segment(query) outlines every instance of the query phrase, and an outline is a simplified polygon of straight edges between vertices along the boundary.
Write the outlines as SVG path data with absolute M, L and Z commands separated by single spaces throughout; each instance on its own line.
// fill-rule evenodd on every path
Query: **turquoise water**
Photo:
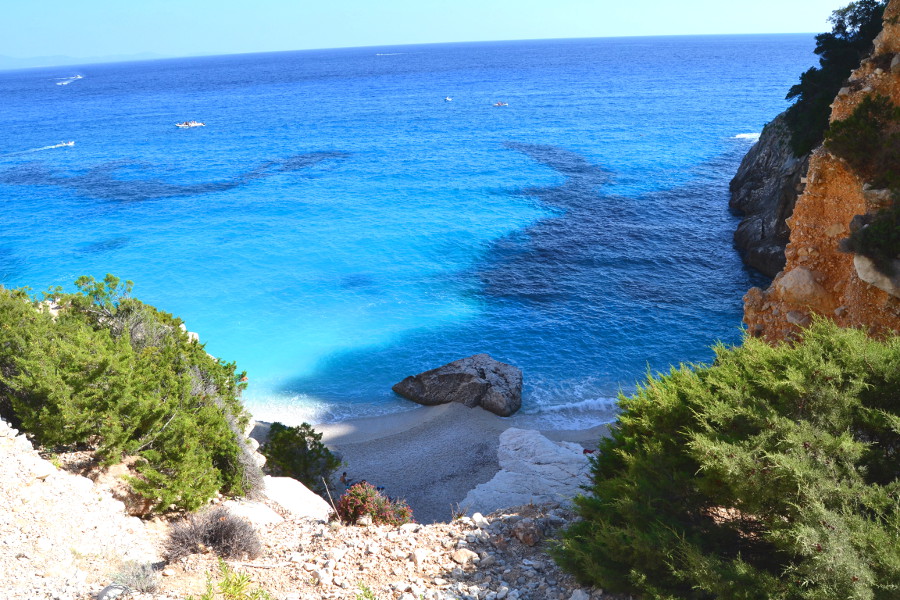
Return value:
M 39 289 L 109 272 L 135 282 L 135 296 L 182 317 L 213 354 L 238 363 L 251 377 L 246 402 L 258 417 L 288 422 L 332 420 L 408 409 L 389 389 L 404 376 L 482 351 L 525 371 L 524 411 L 557 426 L 577 425 L 610 407 L 611 399 L 646 374 L 674 363 L 708 360 L 713 342 L 740 340 L 741 295 L 762 279 L 743 268 L 730 239 L 737 220 L 727 210 L 727 182 L 764 123 L 785 108 L 784 93 L 814 61 L 812 35 L 770 35 L 595 39 L 411 46 L 211 57 L 0 72 L 0 223 L 0 283 Z M 206 126 L 179 130 L 173 123 L 194 118 Z

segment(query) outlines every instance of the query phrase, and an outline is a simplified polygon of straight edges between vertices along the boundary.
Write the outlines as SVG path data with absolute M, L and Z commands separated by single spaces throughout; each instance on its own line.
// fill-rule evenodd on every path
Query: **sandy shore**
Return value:
M 470 489 L 491 479 L 500 468 L 496 456 L 500 433 L 510 427 L 534 428 L 520 423 L 525 419 L 499 417 L 480 408 L 469 409 L 460 404 L 449 404 L 441 406 L 417 408 L 403 413 L 314 426 L 323 434 L 323 442 L 343 455 L 344 469 L 352 480 L 366 480 L 376 486 L 383 486 L 390 497 L 405 498 L 413 509 L 416 521 L 423 523 L 449 520 L 454 510 Z M 607 425 L 600 424 L 589 429 L 541 431 L 553 440 L 576 442 L 587 448 L 595 448 L 598 440 L 608 432 Z

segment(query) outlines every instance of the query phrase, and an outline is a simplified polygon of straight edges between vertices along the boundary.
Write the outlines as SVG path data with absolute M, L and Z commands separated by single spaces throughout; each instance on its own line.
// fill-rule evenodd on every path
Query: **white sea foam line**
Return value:
M 69 147 L 74 145 L 74 142 L 62 142 L 57 144 L 36 148 L 26 150 L 2 155 L 6 157 L 35 152 L 52 149 L 63 147 Z
M 56 85 L 67 85 L 72 82 L 84 78 L 80 75 L 70 77 L 62 78 L 55 78 L 58 80 Z
M 737 139 L 741 139 L 758 140 L 761 134 L 759 133 L 743 133 L 733 136 Z

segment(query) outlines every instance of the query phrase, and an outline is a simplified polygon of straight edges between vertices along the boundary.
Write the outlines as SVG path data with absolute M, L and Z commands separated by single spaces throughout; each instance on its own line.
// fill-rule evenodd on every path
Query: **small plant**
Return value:
M 310 489 L 321 495 L 326 493 L 322 479 L 330 480 L 332 475 L 341 464 L 339 459 L 321 442 L 322 434 L 314 430 L 307 422 L 297 426 L 288 426 L 276 421 L 271 426 L 267 441 L 260 447 L 260 451 L 267 459 L 266 467 L 272 474 L 291 477 L 300 481 Z
M 360 482 L 351 486 L 341 497 L 337 504 L 337 516 L 342 522 L 355 524 L 364 516 L 370 517 L 373 524 L 401 525 L 413 521 L 412 509 L 402 500 L 393 500 L 384 496 L 373 486 L 366 482 Z
M 254 528 L 247 522 L 231 514 L 224 507 L 217 507 L 202 513 L 191 515 L 173 525 L 165 547 L 166 554 L 171 561 L 192 554 L 202 553 L 208 549 L 214 551 L 219 557 L 234 558 L 246 556 L 252 559 L 261 553 L 261 544 Z
M 374 593 L 371 589 L 361 583 L 359 586 L 360 591 L 355 595 L 354 600 L 378 600 Z
M 450 508 L 451 512 L 451 520 L 454 521 L 458 520 L 466 516 L 466 510 L 462 509 L 459 503 L 451 504 Z
M 236 572 L 227 565 L 224 560 L 220 559 L 219 564 L 219 573 L 221 578 L 215 586 L 211 576 L 207 576 L 206 591 L 200 598 L 196 599 L 192 596 L 188 596 L 187 600 L 216 600 L 218 598 L 222 600 L 272 600 L 271 594 L 260 588 L 250 590 L 251 579 L 245 574 Z
M 113 582 L 126 587 L 132 591 L 146 593 L 154 592 L 158 588 L 159 582 L 159 576 L 152 564 L 145 563 L 141 563 L 134 561 L 126 561 L 122 565 L 119 571 L 112 576 Z

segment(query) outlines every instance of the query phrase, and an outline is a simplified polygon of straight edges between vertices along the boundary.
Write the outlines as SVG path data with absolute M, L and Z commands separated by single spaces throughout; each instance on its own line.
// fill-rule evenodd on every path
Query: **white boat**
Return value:
M 71 147 L 75 145 L 75 142 L 73 141 L 69 141 L 67 142 L 61 142 L 59 145 L 60 147 L 65 146 Z
M 190 120 L 192 121 L 187 121 L 176 123 L 176 127 L 183 128 L 188 128 L 205 126 L 205 123 L 194 120 Z
M 446 102 L 448 102 L 452 101 L 452 98 L 448 96 L 444 98 L 445 103 Z
M 498 102 L 493 105 L 493 106 L 498 107 L 503 107 L 508 106 L 508 103 L 502 102 Z

